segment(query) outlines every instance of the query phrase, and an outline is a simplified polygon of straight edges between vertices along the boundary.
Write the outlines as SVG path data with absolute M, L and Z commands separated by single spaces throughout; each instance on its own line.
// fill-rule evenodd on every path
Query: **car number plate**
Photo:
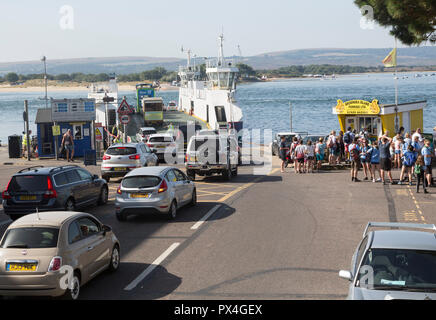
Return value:
M 36 271 L 37 267 L 37 264 L 23 264 L 9 263 L 6 265 L 6 269 L 7 271 L 16 272 L 31 272 Z
M 35 200 L 37 199 L 36 195 L 27 195 L 23 196 L 19 196 L 19 200 L 22 201 L 30 201 Z
M 123 167 L 116 167 L 115 166 L 114 171 L 124 171 L 127 169 Z
M 149 196 L 149 194 L 133 193 L 129 196 L 131 196 L 131 198 L 148 198 Z
M 167 146 L 163 145 L 160 145 L 156 146 L 156 148 L 164 148 Z

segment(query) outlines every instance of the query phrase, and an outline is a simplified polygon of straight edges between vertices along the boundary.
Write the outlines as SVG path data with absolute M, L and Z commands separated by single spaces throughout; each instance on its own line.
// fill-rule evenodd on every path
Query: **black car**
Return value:
M 2 194 L 4 213 L 8 215 L 14 220 L 25 214 L 33 213 L 37 210 L 42 211 L 65 210 L 73 211 L 80 207 L 93 204 L 103 204 L 107 203 L 108 197 L 108 187 L 106 181 L 80 167 L 72 165 L 57 167 L 44 167 L 40 166 L 32 167 L 21 170 L 12 176 L 8 184 L 6 189 Z

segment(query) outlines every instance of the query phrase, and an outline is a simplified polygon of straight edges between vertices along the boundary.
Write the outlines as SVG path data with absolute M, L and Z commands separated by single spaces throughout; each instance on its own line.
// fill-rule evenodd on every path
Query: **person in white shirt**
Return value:
M 311 140 L 308 140 L 307 144 L 305 147 L 305 151 L 307 159 L 307 171 L 308 173 L 311 172 L 313 173 L 314 162 L 315 154 L 314 147 Z
M 412 136 L 412 141 L 415 141 L 415 137 L 418 137 L 419 140 L 418 140 L 421 147 L 425 146 L 424 145 L 424 141 L 421 133 L 421 129 L 419 128 L 418 127 L 416 131 Z
M 334 131 L 332 131 L 329 136 L 328 138 L 327 145 L 329 149 L 329 164 L 332 165 L 336 163 L 337 144 L 336 143 L 336 132 Z

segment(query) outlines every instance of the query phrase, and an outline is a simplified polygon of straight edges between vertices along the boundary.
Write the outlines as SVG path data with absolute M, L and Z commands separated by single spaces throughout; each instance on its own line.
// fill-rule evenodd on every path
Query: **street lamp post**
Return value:
M 45 102 L 46 110 L 48 107 L 48 94 L 47 96 L 48 86 L 47 70 L 46 61 L 46 56 L 42 56 L 41 60 L 44 64 L 44 72 L 45 90 Z M 54 136 L 55 144 L 55 159 L 58 160 L 58 136 Z M 53 122 L 54 126 L 56 126 L 56 122 Z

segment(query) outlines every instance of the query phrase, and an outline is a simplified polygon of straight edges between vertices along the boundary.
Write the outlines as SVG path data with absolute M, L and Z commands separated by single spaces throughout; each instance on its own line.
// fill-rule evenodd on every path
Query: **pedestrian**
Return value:
M 311 140 L 309 139 L 307 142 L 305 153 L 306 153 L 307 161 L 307 171 L 309 174 L 309 172 L 313 173 L 314 168 L 315 150 L 315 149 Z
M 417 185 L 416 192 L 419 193 L 419 188 L 421 181 L 422 181 L 424 192 L 424 193 L 428 193 L 427 189 L 426 191 L 425 180 L 425 176 L 424 176 L 426 168 L 425 165 L 424 161 L 424 157 L 421 155 L 419 155 L 416 162 L 414 169 L 415 174 L 417 178 Z
M 418 143 L 419 143 L 421 147 L 421 149 L 424 144 L 423 138 L 421 133 L 421 129 L 419 128 L 417 128 L 415 132 L 412 136 L 412 141 L 417 141 L 415 140 L 416 136 L 418 139 Z
M 403 155 L 403 164 L 398 185 L 402 185 L 404 181 L 404 176 L 407 171 L 410 187 L 412 184 L 412 170 L 414 166 L 417 159 L 416 155 L 413 151 L 413 146 L 409 145 L 408 149 Z
M 24 131 L 22 142 L 22 148 L 23 152 L 22 153 L 23 157 L 26 157 L 27 153 L 27 148 L 28 138 L 29 136 L 29 140 L 31 143 L 31 135 L 32 131 L 30 130 L 29 129 L 27 135 Z
M 371 173 L 370 164 L 370 157 L 368 153 L 368 152 L 370 148 L 368 142 L 368 140 L 364 138 L 361 143 L 360 148 L 360 161 L 362 165 L 364 172 L 365 177 L 364 180 L 368 180 L 368 173 L 372 174 Z
M 318 173 L 322 166 L 322 162 L 324 161 L 326 145 L 323 141 L 325 140 L 321 137 L 316 145 L 315 151 L 316 155 L 317 167 Z
M 67 160 L 69 162 L 74 162 L 73 158 L 74 156 L 74 140 L 70 130 L 69 128 L 65 134 L 64 134 L 62 139 L 61 146 L 65 148 Z
M 336 143 L 337 139 L 336 138 L 336 133 L 333 129 L 330 134 L 328 138 L 327 145 L 329 149 L 329 164 L 331 165 L 335 164 L 336 160 L 336 156 L 335 158 L 337 145 Z
M 343 131 L 340 131 L 339 134 L 337 143 L 338 143 L 339 148 L 339 152 L 338 161 L 336 162 L 340 163 L 345 160 L 345 148 L 344 135 Z
M 410 139 L 410 135 L 409 133 L 405 133 L 403 143 L 403 153 L 407 151 L 408 150 L 408 146 L 411 145 L 412 141 L 411 137 Z
M 370 155 L 371 167 L 371 175 L 373 183 L 383 180 L 381 179 L 380 160 L 380 151 L 378 145 L 378 141 L 376 140 L 372 143 L 372 147 L 368 150 L 368 155 Z M 379 177 L 376 181 L 376 173 L 375 175 L 376 170 L 379 174 Z
M 424 159 L 424 163 L 426 168 L 425 173 L 426 180 L 427 182 L 427 186 L 431 186 L 432 184 L 432 160 L 433 156 L 431 148 L 430 140 L 426 139 L 425 138 L 424 145 L 421 150 L 421 155 L 422 155 Z
M 394 157 L 395 155 L 394 161 L 395 167 L 399 169 L 400 167 L 401 169 L 401 153 L 403 142 L 403 137 L 402 137 L 399 132 L 396 137 L 396 139 L 394 143 Z
M 347 163 L 349 158 L 349 153 L 348 149 L 349 145 L 353 142 L 354 138 L 354 135 L 351 127 L 348 127 L 346 132 L 345 132 L 343 140 L 344 141 L 345 157 Z
M 296 174 L 297 172 L 297 166 L 295 156 L 295 150 L 298 145 L 298 141 L 299 141 L 297 137 L 295 136 L 293 139 L 293 141 L 290 147 L 290 151 L 289 151 L 291 162 L 292 162 L 294 166 L 294 170 Z
M 417 156 L 420 154 L 421 154 L 421 150 L 422 148 L 420 143 L 419 142 L 419 136 L 415 135 L 412 142 L 412 145 Z
M 301 173 L 299 174 L 303 173 L 303 169 L 305 157 L 305 151 L 306 149 L 304 145 L 303 144 L 302 140 L 300 140 L 299 143 L 295 149 L 295 153 L 296 165 L 296 172 Z
M 357 177 L 358 172 L 361 164 L 360 161 L 360 152 L 361 152 L 360 148 L 358 144 L 358 139 L 359 138 L 355 137 L 352 144 L 351 143 L 349 147 L 351 166 L 351 180 L 355 182 L 359 182 L 360 181 Z
M 281 169 L 281 173 L 284 173 L 285 171 L 285 165 L 287 153 L 289 150 L 289 149 L 286 144 L 286 138 L 285 136 L 281 136 L 281 141 L 279 145 L 279 151 L 280 159 L 282 160 Z
M 391 171 L 392 165 L 391 161 L 390 148 L 392 143 L 392 139 L 389 137 L 385 135 L 383 135 L 380 142 L 379 146 L 380 154 L 380 158 L 381 176 L 383 184 L 385 185 L 385 172 L 387 172 L 391 184 L 394 184 Z

